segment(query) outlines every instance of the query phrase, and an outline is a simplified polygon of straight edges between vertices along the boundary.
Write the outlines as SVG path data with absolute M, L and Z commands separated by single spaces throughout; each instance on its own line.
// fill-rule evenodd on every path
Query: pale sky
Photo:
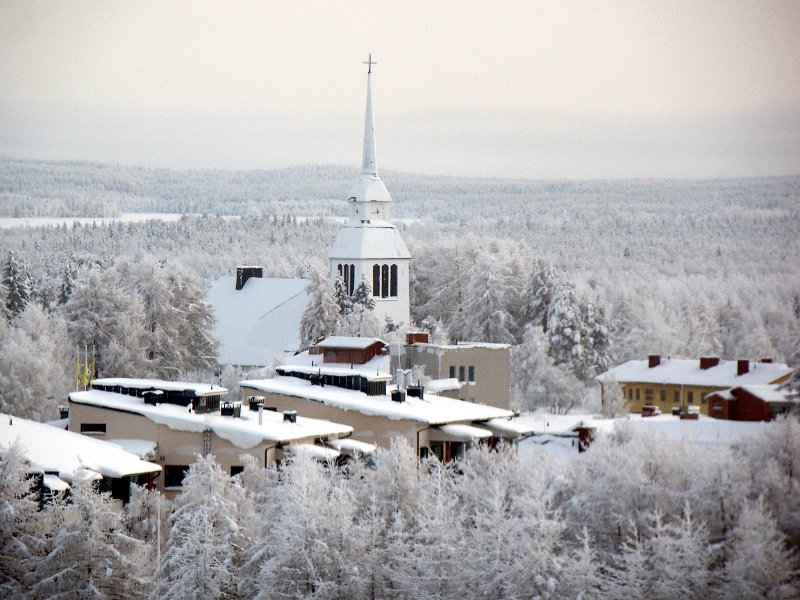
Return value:
M 182 168 L 272 168 L 301 163 L 360 165 L 367 53 L 377 60 L 373 81 L 379 168 L 417 172 L 527 178 L 720 177 L 800 173 L 800 2 L 743 1 L 535 2 L 396 2 L 41 2 L 1 0 L 0 7 L 0 155 L 93 160 Z

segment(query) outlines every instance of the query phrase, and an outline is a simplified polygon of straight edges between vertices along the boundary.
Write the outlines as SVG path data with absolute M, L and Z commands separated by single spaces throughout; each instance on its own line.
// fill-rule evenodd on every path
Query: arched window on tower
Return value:
M 349 264 L 349 273 L 350 275 L 348 285 L 348 292 L 351 296 L 354 291 L 355 272 L 355 268 L 354 264 Z
M 376 264 L 373 267 L 372 293 L 374 297 L 380 296 L 380 266 Z
M 389 269 L 387 264 L 383 264 L 381 268 L 381 297 L 385 298 L 389 296 Z
M 398 297 L 398 268 L 396 264 L 392 264 L 390 270 L 390 297 Z
M 342 264 L 338 264 L 337 268 L 339 277 L 344 277 L 343 272 L 343 266 Z

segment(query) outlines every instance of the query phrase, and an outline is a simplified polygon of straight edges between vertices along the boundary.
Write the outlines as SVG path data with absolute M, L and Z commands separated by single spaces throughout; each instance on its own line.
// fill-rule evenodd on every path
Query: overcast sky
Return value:
M 273 168 L 304 162 L 360 166 L 367 53 L 377 60 L 373 82 L 379 168 L 443 174 L 533 178 L 720 177 L 800 173 L 800 1 L 727 1 L 455 2 L 198 2 L 41 2 L 1 0 L 0 7 L 0 155 L 98 160 L 166 167 Z

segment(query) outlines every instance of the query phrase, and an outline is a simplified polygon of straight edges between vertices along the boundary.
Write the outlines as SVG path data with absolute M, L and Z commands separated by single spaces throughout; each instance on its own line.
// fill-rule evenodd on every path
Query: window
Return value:
M 661 390 L 660 393 L 660 400 L 663 404 L 664 403 L 667 401 L 667 394 L 665 390 Z
M 687 394 L 687 402 L 688 404 L 692 404 L 694 400 L 694 395 L 692 391 L 689 391 Z
M 679 404 L 680 402 L 680 392 L 678 391 L 674 391 L 673 397 L 673 401 L 675 404 Z
M 468 381 L 474 383 L 475 381 L 475 367 L 473 366 L 469 366 L 468 369 Z
M 398 270 L 397 265 L 391 265 L 390 272 L 390 297 L 397 297 L 398 293 L 398 284 L 397 286 Z
M 627 395 L 629 400 L 633 400 L 633 390 L 632 388 L 628 388 L 627 391 Z
M 653 400 L 653 390 L 651 389 L 646 389 L 645 392 L 645 399 L 648 404 L 651 404 Z
M 355 273 L 355 268 L 353 264 L 350 264 L 349 272 L 348 291 L 349 294 L 352 295 L 354 291 Z
M 243 466 L 239 465 L 233 465 L 230 467 L 230 471 L 231 477 L 233 477 L 243 472 L 244 468 Z
M 380 295 L 380 283 L 381 277 L 380 272 L 381 270 L 379 265 L 375 264 L 373 267 L 372 295 L 376 297 Z
M 454 379 L 455 377 L 456 379 L 456 367 L 454 366 L 450 366 L 449 369 L 449 377 Z
M 186 473 L 189 469 L 189 465 L 165 465 L 164 470 L 164 486 L 168 488 L 171 487 L 178 487 L 182 486 L 182 482 Z
M 465 372 L 465 366 L 459 366 L 459 375 L 458 379 L 461 383 L 466 381 Z
M 106 434 L 106 423 L 81 423 L 80 428 L 81 433 L 96 434 Z
M 707 399 L 706 397 L 701 395 L 701 402 L 702 404 L 706 404 L 707 403 Z
M 638 388 L 636 388 L 635 393 L 636 399 L 637 401 L 640 400 L 640 389 Z
M 388 265 L 384 264 L 381 268 L 381 297 L 385 298 L 389 296 L 389 270 Z

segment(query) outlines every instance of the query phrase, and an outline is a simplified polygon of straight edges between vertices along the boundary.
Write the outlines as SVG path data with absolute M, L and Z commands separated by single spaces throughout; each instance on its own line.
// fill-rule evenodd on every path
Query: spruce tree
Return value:
M 23 311 L 31 298 L 32 275 L 23 254 L 11 250 L 8 254 L 3 267 L 3 283 L 6 293 L 6 307 L 11 317 L 15 317 Z

